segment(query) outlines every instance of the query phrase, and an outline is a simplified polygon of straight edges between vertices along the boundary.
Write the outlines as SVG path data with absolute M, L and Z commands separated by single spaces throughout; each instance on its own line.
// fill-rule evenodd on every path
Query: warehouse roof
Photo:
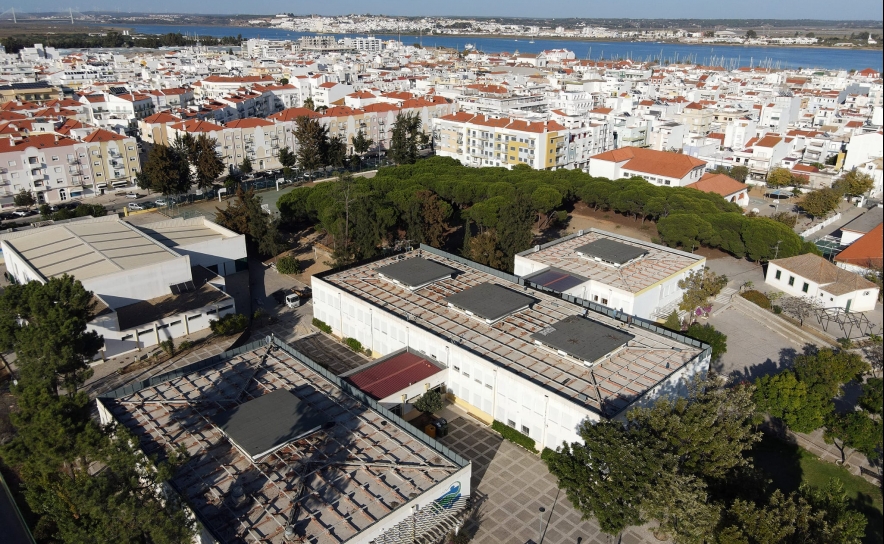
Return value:
M 177 258 L 178 254 L 140 232 L 132 226 L 119 220 L 116 215 L 88 220 L 52 225 L 7 234 L 1 237 L 37 271 L 46 278 L 69 274 L 79 280 L 87 279 Z
M 185 499 L 203 525 L 218 542 L 263 542 L 284 544 L 286 527 L 294 527 L 297 537 L 314 544 L 332 544 L 359 541 L 361 532 L 374 527 L 398 509 L 417 501 L 423 506 L 437 497 L 424 494 L 461 470 L 469 471 L 466 459 L 436 448 L 433 441 L 377 405 L 356 400 L 351 391 L 360 392 L 325 371 L 322 367 L 278 340 L 266 339 L 99 397 L 101 409 L 132 432 L 147 455 L 166 456 L 175 448 L 185 448 L 188 458 L 169 482 Z M 274 449 L 283 441 L 280 447 L 257 460 L 243 453 L 235 444 Z M 270 419 L 273 430 L 260 428 Z M 322 428 L 303 437 L 317 425 Z
M 208 241 L 237 236 L 237 234 L 211 222 L 202 217 L 188 219 L 175 219 L 150 223 L 137 227 L 144 233 L 166 246 L 171 248 L 189 245 Z
M 705 261 L 705 257 L 591 228 L 518 254 L 521 257 L 583 277 L 631 293 L 638 293 Z M 646 253 L 644 257 L 620 266 L 612 266 L 581 255 L 577 251 L 597 240 L 608 240 L 634 248 L 636 255 L 640 252 Z
M 457 270 L 428 259 L 417 258 L 413 259 L 404 259 L 378 269 L 379 274 L 410 288 L 417 288 L 447 277 L 451 277 Z
M 451 296 L 488 284 L 520 296 L 516 277 L 493 271 L 484 271 L 468 261 L 422 245 L 421 249 L 406 253 L 405 258 L 428 257 L 462 272 L 456 276 L 413 290 L 394 285 L 379 277 L 377 269 L 393 262 L 400 257 L 387 258 L 337 271 L 314 275 L 314 290 L 320 291 L 320 282 L 325 282 L 409 322 L 409 326 L 420 327 L 435 335 L 526 379 L 558 395 L 608 417 L 613 417 L 703 352 L 705 348 L 698 342 L 670 333 L 658 334 L 648 326 L 630 326 L 615 317 L 617 312 L 609 310 L 590 311 L 561 297 L 531 290 L 532 304 L 520 303 L 522 308 L 491 323 L 482 323 L 447 304 Z M 609 328 L 620 329 L 634 337 L 608 358 L 590 366 L 536 344 L 533 335 L 569 317 L 585 315 L 591 320 Z
M 494 322 L 510 314 L 529 307 L 535 300 L 530 296 L 519 293 L 495 283 L 486 282 L 463 290 L 447 297 L 444 300 L 449 306 L 460 309 L 484 319 L 489 322 Z

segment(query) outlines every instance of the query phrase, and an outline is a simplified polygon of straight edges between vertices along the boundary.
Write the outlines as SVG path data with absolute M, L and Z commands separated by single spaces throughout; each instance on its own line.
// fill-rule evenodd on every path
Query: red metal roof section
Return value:
M 377 400 L 383 399 L 413 384 L 418 383 L 442 370 L 426 359 L 409 352 L 404 352 L 362 371 L 346 378 L 359 388 Z

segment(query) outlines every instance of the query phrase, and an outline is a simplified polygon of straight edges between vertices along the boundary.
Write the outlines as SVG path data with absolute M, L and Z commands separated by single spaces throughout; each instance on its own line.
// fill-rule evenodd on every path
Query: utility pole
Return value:
M 778 257 L 778 253 L 780 244 L 781 244 L 782 240 L 778 240 L 775 246 L 775 259 L 779 258 Z

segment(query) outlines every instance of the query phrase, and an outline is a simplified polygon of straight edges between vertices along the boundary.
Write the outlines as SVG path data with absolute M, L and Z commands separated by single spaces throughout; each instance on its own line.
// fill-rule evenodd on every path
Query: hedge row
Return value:
M 741 292 L 741 296 L 747 300 L 767 310 L 771 310 L 771 303 L 769 298 L 763 293 L 759 291 L 755 290 L 750 290 L 742 293 Z
M 312 324 L 316 327 L 323 332 L 330 334 L 332 332 L 332 328 L 324 322 L 317 318 L 312 318 Z
M 537 453 L 535 445 L 535 440 L 510 427 L 499 421 L 495 420 L 492 425 L 492 429 L 496 431 L 502 435 L 502 437 L 515 443 L 532 452 Z

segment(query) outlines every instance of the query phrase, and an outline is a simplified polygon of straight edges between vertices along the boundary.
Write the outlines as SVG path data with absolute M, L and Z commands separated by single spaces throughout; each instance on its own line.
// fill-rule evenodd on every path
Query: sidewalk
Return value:
M 791 441 L 823 460 L 827 462 L 840 465 L 841 459 L 841 453 L 834 444 L 826 444 L 823 435 L 823 429 L 818 429 L 808 434 L 794 432 L 790 430 L 776 428 L 767 420 L 763 425 L 774 435 L 787 441 Z M 881 475 L 880 467 L 870 463 L 866 456 L 848 447 L 845 447 L 845 468 L 852 474 L 859 476 L 876 485 L 881 485 L 881 481 L 868 473 Z

